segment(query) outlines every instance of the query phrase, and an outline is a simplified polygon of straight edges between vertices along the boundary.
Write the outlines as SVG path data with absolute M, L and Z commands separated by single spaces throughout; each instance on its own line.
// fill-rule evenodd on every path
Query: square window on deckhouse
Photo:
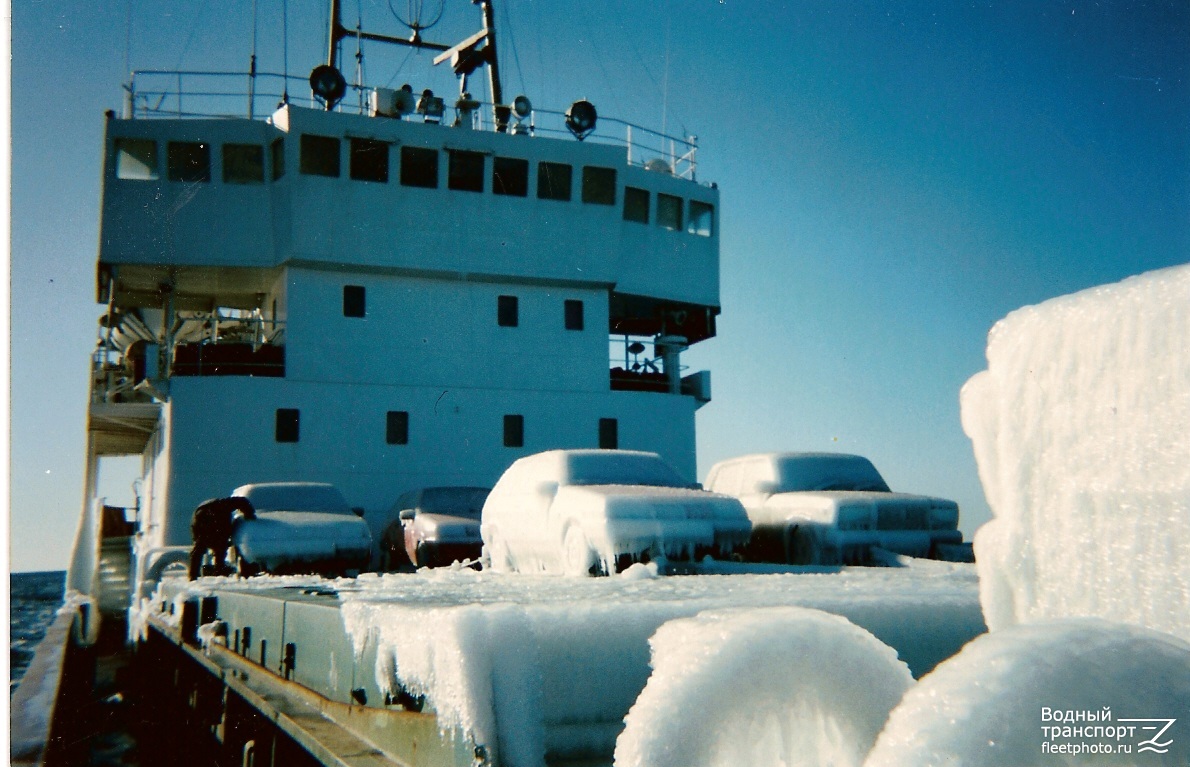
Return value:
M 538 166 L 537 195 L 538 199 L 545 199 L 565 201 L 571 200 L 572 174 L 572 167 L 566 164 L 547 162 L 541 162 Z
M 647 190 L 626 186 L 624 191 L 623 220 L 647 224 L 649 220 L 650 194 Z
M 519 302 L 516 296 L 502 295 L 498 297 L 498 325 L 501 327 L 517 327 L 519 323 Z
M 273 180 L 277 180 L 281 178 L 285 175 L 285 144 L 283 138 L 277 138 L 272 142 L 271 147 L 272 176 Z
M 583 170 L 582 183 L 582 202 L 587 203 L 614 205 L 616 201 L 616 173 L 615 169 L 593 166 L 585 166 Z
M 406 411 L 388 411 L 386 415 L 386 443 L 401 445 L 408 444 L 409 438 L 409 413 Z
M 313 175 L 329 177 L 339 177 L 341 172 L 340 143 L 338 138 L 309 134 L 301 134 L 300 142 L 299 172 L 305 175 Z
M 300 413 L 299 409 L 280 408 L 276 410 L 275 423 L 275 441 L 281 443 L 295 443 L 299 441 L 300 431 L 299 427 Z
M 352 285 L 345 285 L 343 288 L 343 314 L 345 317 L 362 318 L 366 316 L 366 294 L 364 286 Z
M 523 415 L 505 415 L 503 419 L 503 442 L 505 447 L 519 448 L 524 446 L 524 419 Z
M 713 232 L 714 207 L 707 203 L 691 200 L 689 204 L 689 216 L 687 224 L 687 231 L 692 234 L 706 237 L 710 237 Z
M 401 146 L 400 183 L 405 186 L 428 188 L 438 188 L 438 150 L 417 147 Z
M 116 138 L 114 143 L 116 152 L 116 177 L 120 179 L 137 180 L 155 180 L 159 178 L 157 151 L 157 143 L 151 140 L 123 138 Z
M 223 159 L 223 182 L 231 184 L 249 184 L 264 183 L 264 148 L 258 145 L 244 144 L 225 144 L 222 151 Z
M 526 197 L 528 190 L 528 172 L 529 164 L 527 160 L 513 158 L 493 157 L 492 194 Z
M 600 418 L 598 428 L 599 445 L 600 449 L 609 449 L 613 450 L 618 449 L 618 421 L 614 418 Z
M 354 180 L 370 181 L 386 183 L 389 177 L 389 146 L 386 142 L 369 139 L 353 138 L 350 141 L 350 178 Z
M 682 230 L 682 212 L 683 202 L 680 197 L 659 193 L 657 200 L 657 214 L 656 219 L 657 225 L 665 229 L 677 231 Z
M 198 182 L 210 182 L 211 176 L 210 145 L 202 142 L 167 142 L 167 174 L 170 181 L 193 183 Z
M 580 300 L 564 300 L 564 325 L 566 330 L 575 330 L 580 331 L 584 329 L 584 321 L 583 302 Z
M 483 192 L 484 166 L 484 155 L 478 152 L 457 150 L 448 150 L 449 155 L 448 172 L 448 188 L 454 190 L 478 192 Z

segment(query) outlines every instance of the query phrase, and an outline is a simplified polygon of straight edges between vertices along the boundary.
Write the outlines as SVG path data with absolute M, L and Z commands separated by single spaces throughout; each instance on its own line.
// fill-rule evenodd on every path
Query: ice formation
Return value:
M 1015 311 L 992 329 L 987 350 L 988 369 L 972 378 L 961 391 L 963 427 L 972 440 L 982 483 L 995 517 L 974 538 L 982 602 L 988 625 L 994 630 L 1017 623 L 1071 616 L 1094 616 L 1154 628 L 1190 640 L 1190 264 L 1157 271 Z
M 649 678 L 649 639 L 665 622 L 713 610 L 804 606 L 844 616 L 898 651 L 904 664 L 920 676 L 983 630 L 972 566 L 938 564 L 938 568 L 856 569 L 824 573 L 656 578 L 646 565 L 611 578 L 577 579 L 440 569 L 409 575 L 371 576 L 337 583 L 345 626 L 359 654 L 375 647 L 378 685 L 392 692 L 398 684 L 413 694 L 425 694 L 443 726 L 468 732 L 481 744 L 498 746 L 498 759 L 510 767 L 535 766 L 570 754 L 611 753 L 626 715 Z M 878 653 L 867 663 L 886 664 L 892 661 Z
M 625 719 L 626 727 L 616 743 L 615 767 L 763 767 L 798 764 L 859 767 L 891 711 L 914 680 L 894 650 L 845 619 L 816 610 L 792 607 L 741 611 L 713 611 L 664 624 L 651 639 L 653 674 Z
M 981 636 L 916 684 L 892 713 L 864 767 L 919 767 L 931 765 L 962 765 L 966 767 L 1053 765 L 1185 765 L 1190 763 L 1190 731 L 1186 707 L 1190 701 L 1190 644 L 1164 633 L 1094 618 L 1023 624 Z
M 597 563 L 604 572 L 614 572 L 619 555 L 638 556 L 645 552 L 676 559 L 691 559 L 700 548 L 722 556 L 747 541 L 752 527 L 739 500 L 693 488 L 656 453 L 621 450 L 552 450 L 517 459 L 504 473 L 484 502 L 481 533 L 493 571 L 586 575 Z

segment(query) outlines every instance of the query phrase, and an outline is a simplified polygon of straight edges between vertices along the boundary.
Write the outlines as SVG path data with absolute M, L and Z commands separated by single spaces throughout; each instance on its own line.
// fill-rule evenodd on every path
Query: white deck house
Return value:
M 159 547 L 190 545 L 189 518 L 197 503 L 245 483 L 288 480 L 331 481 L 377 529 L 394 499 L 405 490 L 426 485 L 492 485 L 512 460 L 551 448 L 615 447 L 657 451 L 692 481 L 695 477 L 695 410 L 709 399 L 709 373 L 682 374 L 678 354 L 686 346 L 713 336 L 719 307 L 717 188 L 629 162 L 632 149 L 587 141 L 453 127 L 424 120 L 331 112 L 286 105 L 268 119 L 107 119 L 97 300 L 108 305 L 94 362 L 87 501 L 94 504 L 96 463 L 101 455 L 144 453 L 138 548 L 144 560 Z

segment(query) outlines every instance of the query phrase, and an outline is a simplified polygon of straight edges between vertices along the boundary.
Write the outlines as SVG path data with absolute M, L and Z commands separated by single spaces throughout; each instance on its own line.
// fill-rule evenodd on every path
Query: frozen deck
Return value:
M 713 610 L 799 605 L 843 615 L 895 649 L 918 677 L 984 630 L 973 567 L 935 563 L 926 567 L 698 577 L 570 579 L 443 570 L 335 581 L 307 578 L 207 579 L 194 583 L 166 580 L 145 621 L 150 647 L 175 646 L 236 695 L 207 693 L 206 700 L 264 701 L 265 718 L 298 731 L 286 737 L 318 754 L 320 727 L 366 744 L 380 764 L 610 764 L 623 720 L 650 675 L 649 637 L 666 621 Z M 277 715 L 282 700 L 310 714 L 304 719 Z M 212 721 L 225 722 L 229 711 L 211 713 Z

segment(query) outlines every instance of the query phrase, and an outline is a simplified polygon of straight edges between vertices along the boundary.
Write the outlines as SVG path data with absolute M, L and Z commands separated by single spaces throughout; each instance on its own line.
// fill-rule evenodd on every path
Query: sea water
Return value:
M 55 616 L 56 611 L 63 603 L 65 571 L 12 573 L 10 579 L 10 694 L 16 687 L 32 660 L 35 650 Z

